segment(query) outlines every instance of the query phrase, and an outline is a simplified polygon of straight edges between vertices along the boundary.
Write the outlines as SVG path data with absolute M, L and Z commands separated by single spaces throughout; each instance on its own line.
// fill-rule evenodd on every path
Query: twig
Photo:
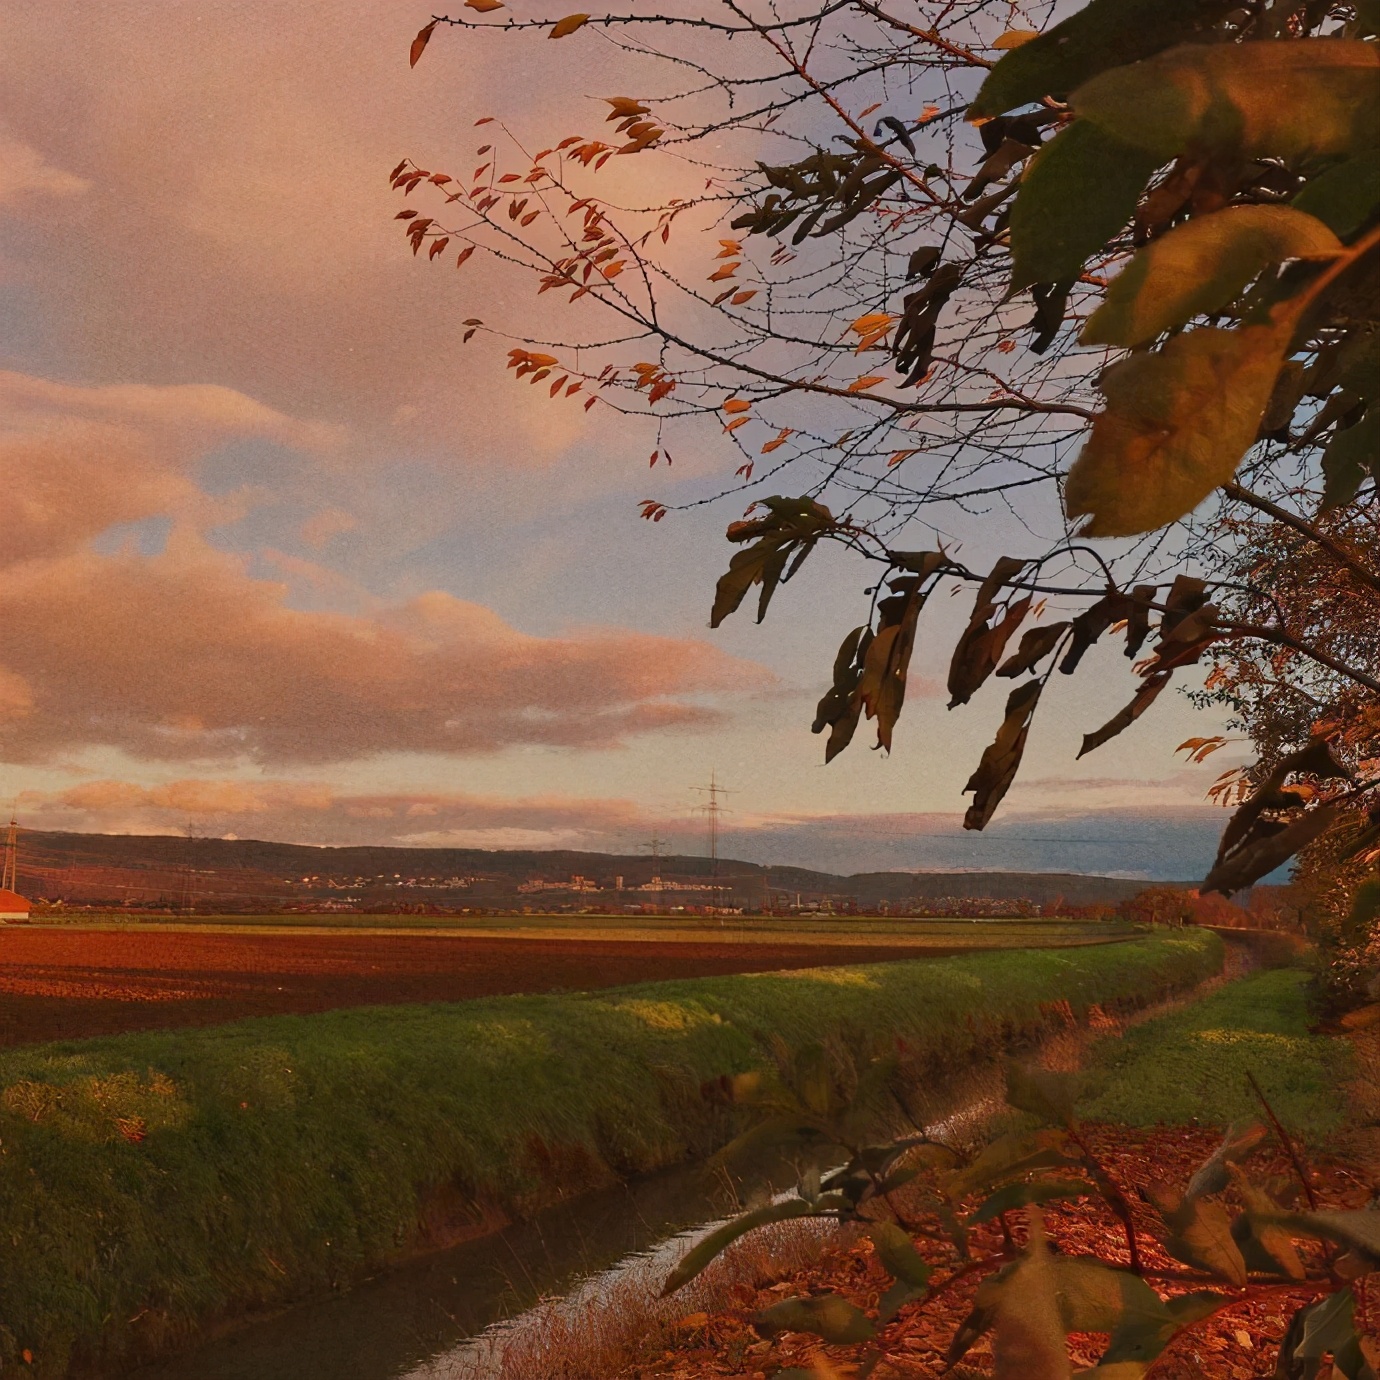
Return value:
M 1289 1159 L 1306 1195 L 1311 1210 L 1318 1211 L 1318 1203 L 1305 1166 L 1292 1141 L 1279 1120 L 1254 1075 L 1248 1069 L 1246 1077 L 1256 1097 L 1262 1106 L 1277 1138 Z

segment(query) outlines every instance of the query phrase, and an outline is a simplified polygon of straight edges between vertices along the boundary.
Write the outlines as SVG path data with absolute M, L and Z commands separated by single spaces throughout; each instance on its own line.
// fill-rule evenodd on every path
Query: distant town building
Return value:
M 30 919 L 31 905 L 30 901 L 11 890 L 0 890 L 0 923 L 28 923 Z

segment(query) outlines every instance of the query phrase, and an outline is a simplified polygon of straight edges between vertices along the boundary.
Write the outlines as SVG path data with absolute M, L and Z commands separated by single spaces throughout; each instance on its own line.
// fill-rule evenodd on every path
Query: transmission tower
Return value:
M 13 809 L 7 835 L 3 872 L 0 876 L 0 889 L 17 892 L 18 828 L 16 815 Z
M 652 873 L 651 880 L 656 889 L 659 907 L 664 903 L 664 885 L 661 868 L 661 849 L 666 843 L 654 832 L 652 837 L 647 843 L 640 846 L 650 851 L 652 863 Z
M 710 782 L 705 786 L 698 786 L 691 788 L 706 795 L 706 803 L 696 808 L 697 812 L 705 814 L 707 822 L 711 883 L 716 892 L 719 872 L 718 848 L 721 816 L 725 808 L 720 802 L 720 797 L 733 792 L 718 784 L 715 771 L 711 770 Z

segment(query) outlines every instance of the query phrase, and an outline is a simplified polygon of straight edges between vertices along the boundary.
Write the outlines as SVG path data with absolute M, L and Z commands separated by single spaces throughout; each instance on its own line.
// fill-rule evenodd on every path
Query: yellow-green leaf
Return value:
M 1312 216 L 1285 206 L 1240 206 L 1193 218 L 1142 248 L 1109 287 L 1105 300 L 1084 326 L 1082 343 L 1131 347 L 1148 342 L 1165 330 L 1226 306 L 1267 266 L 1294 259 L 1328 257 L 1344 248 L 1332 230 Z
M 1056 283 L 1077 279 L 1087 258 L 1099 252 L 1130 221 L 1143 188 L 1160 161 L 1087 121 L 1076 121 L 1044 147 L 1029 164 L 1012 207 L 1010 226 L 1013 289 L 1036 283 Z
M 1091 0 L 1056 25 L 1014 48 L 990 70 L 969 112 L 970 117 L 993 116 L 1047 96 L 1065 97 L 1072 89 L 1102 71 L 1135 62 L 1182 41 L 1212 25 L 1233 6 L 1234 0 Z
M 573 33 L 587 23 L 590 15 L 583 13 L 566 16 L 553 25 L 548 37 L 554 39 L 562 38 Z
M 1328 38 L 1182 45 L 1135 64 L 1103 72 L 1074 91 L 1069 100 L 1079 117 L 1093 121 L 1112 135 L 1163 160 L 1190 149 L 1248 158 L 1273 157 L 1288 162 L 1347 154 L 1380 142 L 1380 55 L 1374 43 Z
M 1091 435 L 1066 478 L 1065 505 L 1069 518 L 1088 517 L 1082 533 L 1089 536 L 1127 536 L 1155 530 L 1186 515 L 1217 487 L 1229 480 L 1255 438 L 1288 344 L 1288 328 L 1264 324 L 1233 331 L 1205 327 L 1174 338 L 1159 352 L 1134 356 L 1111 365 L 1098 382 L 1107 404 L 1093 424 Z

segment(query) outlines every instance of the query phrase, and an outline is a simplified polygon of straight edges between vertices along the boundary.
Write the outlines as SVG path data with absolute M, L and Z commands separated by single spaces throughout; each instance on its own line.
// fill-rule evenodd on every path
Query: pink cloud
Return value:
M 301 450 L 330 453 L 344 439 L 339 427 L 296 419 L 231 389 L 209 385 L 146 386 L 142 385 L 81 386 L 0 370 L 0 484 L 6 495 L 6 538 L 0 564 L 73 550 L 114 525 L 164 514 L 210 517 L 226 505 L 205 496 L 192 481 L 191 470 L 206 453 L 234 438 L 259 437 Z
M 663 824 L 630 801 L 548 797 L 503 799 L 458 793 L 353 793 L 315 782 L 267 781 L 249 782 L 193 778 L 150 786 L 112 780 L 92 781 L 58 792 L 28 792 L 20 801 L 29 827 L 102 832 L 167 833 L 180 831 L 189 821 L 202 831 L 330 844 L 391 842 L 441 846 L 631 847 L 628 840 Z
M 84 745 L 107 745 L 150 759 L 249 759 L 265 762 L 325 762 L 391 751 L 448 753 L 486 751 L 517 743 L 610 747 L 644 731 L 714 723 L 719 715 L 695 697 L 760 689 L 768 674 L 699 641 L 598 629 L 551 637 L 524 635 L 486 608 L 437 591 L 368 613 L 305 612 L 288 606 L 286 585 L 250 578 L 241 560 L 210 549 L 188 534 L 175 534 L 162 555 L 79 553 L 12 566 L 0 588 L 0 744 L 9 760 L 44 761 Z

